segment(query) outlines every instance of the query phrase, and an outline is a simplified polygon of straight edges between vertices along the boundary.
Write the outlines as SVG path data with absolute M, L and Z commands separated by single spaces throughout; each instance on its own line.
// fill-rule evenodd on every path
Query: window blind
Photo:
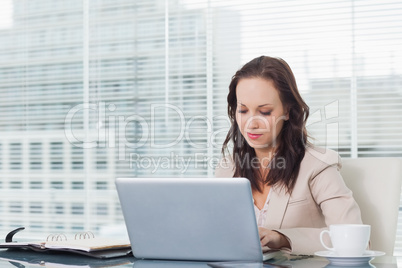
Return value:
M 134 177 L 157 176 L 213 176 L 215 166 L 220 157 L 221 145 L 229 127 L 226 111 L 226 97 L 231 77 L 238 68 L 253 58 L 262 55 L 283 57 L 293 69 L 301 92 L 311 110 L 308 128 L 315 144 L 335 149 L 344 157 L 402 156 L 401 120 L 402 40 L 401 1 L 347 0 L 270 1 L 200 0 L 73 0 L 49 1 L 6 0 L 0 4 L 0 211 L 4 220 L 0 224 L 0 230 L 4 233 L 15 227 L 25 225 L 32 233 L 89 230 L 99 232 L 123 221 L 114 187 L 114 178 L 122 176 Z M 402 254 L 402 221 L 398 231 L 396 254 Z

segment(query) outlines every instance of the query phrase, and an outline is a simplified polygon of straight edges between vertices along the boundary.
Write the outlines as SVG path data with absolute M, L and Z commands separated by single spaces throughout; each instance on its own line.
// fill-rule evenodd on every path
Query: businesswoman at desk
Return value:
M 320 232 L 331 224 L 348 223 L 362 223 L 360 209 L 352 196 L 352 192 L 347 188 L 339 172 L 341 165 L 340 158 L 336 152 L 328 149 L 313 147 L 307 139 L 306 123 L 310 110 L 299 94 L 294 76 L 289 66 L 283 59 L 261 56 L 250 61 L 235 73 L 229 86 L 228 103 L 228 114 L 231 121 L 231 127 L 222 148 L 223 157 L 216 169 L 215 177 L 244 177 L 250 180 L 254 201 L 254 205 L 261 242 L 263 249 L 280 249 L 299 254 L 312 254 L 317 251 L 324 250 L 319 240 Z M 232 142 L 233 149 L 230 154 L 228 146 Z

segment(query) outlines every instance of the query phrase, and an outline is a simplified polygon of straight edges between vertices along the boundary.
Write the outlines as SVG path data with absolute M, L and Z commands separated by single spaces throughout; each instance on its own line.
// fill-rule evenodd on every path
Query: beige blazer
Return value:
M 322 230 L 326 229 L 330 224 L 351 223 L 362 223 L 360 210 L 352 195 L 351 190 L 347 188 L 339 172 L 341 165 L 341 160 L 338 154 L 334 151 L 317 147 L 307 148 L 304 158 L 301 163 L 299 174 L 295 186 L 291 195 L 287 194 L 283 188 L 274 185 L 271 189 L 271 192 L 265 228 L 277 231 L 283 234 L 289 239 L 291 246 L 291 252 L 297 254 L 313 254 L 317 251 L 326 249 L 321 245 L 319 237 Z M 233 177 L 234 171 L 234 166 L 231 159 L 222 159 L 215 172 L 215 177 Z M 331 245 L 328 238 L 327 245 Z

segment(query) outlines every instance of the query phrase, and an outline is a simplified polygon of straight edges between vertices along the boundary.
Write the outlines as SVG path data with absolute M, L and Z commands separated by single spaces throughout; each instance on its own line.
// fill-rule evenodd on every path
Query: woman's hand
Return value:
M 290 249 L 290 245 L 288 239 L 283 235 L 278 232 L 266 229 L 267 228 L 260 227 L 258 228 L 259 232 L 260 239 L 261 245 L 262 247 L 266 246 L 271 249 L 275 249 L 288 248 Z

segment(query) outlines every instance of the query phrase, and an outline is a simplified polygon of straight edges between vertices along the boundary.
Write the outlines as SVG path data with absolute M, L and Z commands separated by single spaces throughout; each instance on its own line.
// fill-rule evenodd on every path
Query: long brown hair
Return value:
M 286 111 L 288 111 L 289 119 L 285 121 L 282 129 L 278 136 L 280 142 L 277 144 L 274 156 L 270 163 L 278 162 L 281 158 L 284 165 L 270 165 L 270 170 L 266 178 L 263 178 L 265 183 L 269 185 L 273 185 L 278 183 L 286 188 L 287 192 L 291 192 L 295 184 L 300 168 L 300 164 L 305 154 L 308 136 L 307 137 L 306 123 L 309 113 L 309 108 L 300 95 L 293 72 L 287 63 L 282 59 L 265 56 L 261 56 L 252 60 L 246 64 L 239 70 L 234 75 L 229 86 L 229 93 L 227 97 L 228 107 L 228 113 L 231 123 L 231 127 L 223 144 L 222 152 L 225 156 L 229 141 L 233 143 L 233 153 L 232 155 L 235 165 L 234 177 L 244 177 L 250 180 L 252 188 L 259 191 L 262 191 L 259 181 L 259 172 L 258 168 L 251 166 L 249 162 L 256 158 L 255 150 L 249 145 L 240 132 L 236 119 L 237 102 L 236 91 L 237 84 L 241 79 L 248 78 L 261 78 L 272 81 L 278 91 L 280 99 Z

